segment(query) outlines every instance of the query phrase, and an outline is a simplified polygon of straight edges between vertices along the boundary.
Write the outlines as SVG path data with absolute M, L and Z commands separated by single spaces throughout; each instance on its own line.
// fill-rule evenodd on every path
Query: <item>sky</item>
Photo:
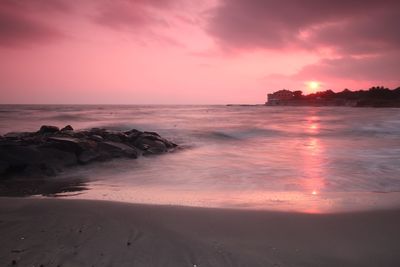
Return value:
M 308 93 L 318 90 L 329 90 L 340 91 L 346 88 L 356 90 L 378 85 L 394 88 L 400 85 L 400 0 L 349 0 L 345 1 L 317 0 L 136 0 L 83 0 L 79 1 L 61 0 L 0 0 L 0 104 L 189 104 L 264 103 L 268 93 L 281 89 L 299 90 Z

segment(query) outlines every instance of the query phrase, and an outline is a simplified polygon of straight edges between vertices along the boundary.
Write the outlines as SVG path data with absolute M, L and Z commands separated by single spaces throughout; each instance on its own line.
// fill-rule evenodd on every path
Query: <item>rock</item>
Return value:
M 75 132 L 70 130 L 64 130 L 66 131 L 61 131 L 55 134 L 56 137 L 76 137 L 75 134 Z
M 20 139 L 32 136 L 32 133 L 28 132 L 12 132 L 5 134 L 4 137 L 10 139 Z
M 104 141 L 104 138 L 102 136 L 98 135 L 94 135 L 90 136 L 90 140 L 91 139 L 95 141 L 100 142 Z
M 79 163 L 84 164 L 85 164 L 98 160 L 103 160 L 102 156 L 98 151 L 92 150 L 84 150 L 78 157 L 78 159 Z
M 81 131 L 77 132 L 73 132 L 72 136 L 76 138 L 86 138 L 90 136 L 90 132 L 88 131 Z
M 83 151 L 85 147 L 82 145 L 82 141 L 80 139 L 71 137 L 49 137 L 48 140 L 53 142 L 51 143 L 47 143 L 46 146 L 49 147 L 64 151 L 72 152 L 78 154 L 82 152 Z
M 68 131 L 73 131 L 74 130 L 72 126 L 70 125 L 68 125 L 66 126 L 60 130 L 61 132 Z
M 0 138 L 0 174 L 2 178 L 5 177 L 19 174 L 39 176 L 40 175 L 55 175 L 66 168 L 74 165 L 85 164 L 96 161 L 101 161 L 108 160 L 119 157 L 136 158 L 141 154 L 145 155 L 162 153 L 168 151 L 176 145 L 163 138 L 155 132 L 142 132 L 135 129 L 125 132 L 111 131 L 99 128 L 94 128 L 88 131 L 73 131 L 72 127 L 68 125 L 59 131 L 57 127 L 43 125 L 38 132 L 21 132 L 7 133 L 3 139 Z
M 41 146 L 4 145 L 6 146 L 0 146 L 0 173 L 5 173 L 14 174 L 22 172 L 32 175 L 42 174 L 49 175 L 54 175 L 65 167 L 74 165 L 78 162 L 75 153 L 47 147 L 45 145 Z
M 1 161 L 0 159 L 0 175 L 5 174 L 7 171 L 10 165 L 5 161 Z
M 13 145 L 0 145 L 0 162 L 6 166 L 6 172 L 23 172 L 27 166 L 31 165 L 38 164 L 41 157 L 40 153 L 35 147 L 29 146 L 23 146 L 16 143 Z
M 163 140 L 165 140 L 164 143 L 166 144 L 167 148 L 172 149 L 178 146 L 178 145 L 172 142 L 165 139 Z
M 103 137 L 103 136 L 107 130 L 102 128 L 93 128 L 88 131 L 91 135 L 98 135 Z
M 144 150 L 149 153 L 152 154 L 157 154 L 165 152 L 177 146 L 177 145 L 161 137 L 157 134 L 155 134 L 151 132 L 145 132 L 139 136 L 134 143 L 135 147 Z
M 126 137 L 126 141 L 131 144 L 134 145 L 135 142 L 138 137 L 144 133 L 135 129 L 132 129 L 132 130 L 124 132 L 124 133 Z
M 72 166 L 77 164 L 77 157 L 75 153 L 74 152 L 57 149 L 51 148 L 44 146 L 37 148 L 41 155 L 40 162 L 42 164 L 44 164 L 50 168 L 54 168 L 63 169 L 63 167 L 65 167 Z
M 39 131 L 40 134 L 53 133 L 55 133 L 59 131 L 59 128 L 55 126 L 42 125 Z
M 147 134 L 153 136 L 161 137 L 158 133 L 149 131 L 144 131 L 144 134 Z
M 24 168 L 24 173 L 29 175 L 32 176 L 54 176 L 62 170 L 61 168 L 57 168 L 46 164 L 40 163 L 42 164 L 35 164 L 27 165 L 25 169 Z
M 119 157 L 126 156 L 132 158 L 137 158 L 139 153 L 136 149 L 127 145 L 120 143 L 109 141 L 105 142 L 103 142 L 98 144 L 98 148 L 102 155 L 106 156 L 115 157 Z
M 106 132 L 105 134 L 104 132 L 103 138 L 110 141 L 115 142 L 120 142 L 122 141 L 120 135 L 115 133 L 110 132 Z
M 157 154 L 162 153 L 167 151 L 167 148 L 165 144 L 160 140 L 148 138 L 147 136 L 142 137 L 141 135 L 135 142 L 135 147 L 146 151 L 147 153 L 145 154 Z

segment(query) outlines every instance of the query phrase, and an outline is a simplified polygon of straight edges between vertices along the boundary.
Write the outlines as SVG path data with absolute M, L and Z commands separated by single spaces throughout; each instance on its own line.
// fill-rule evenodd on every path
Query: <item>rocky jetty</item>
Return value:
M 98 161 L 105 161 L 117 158 L 136 158 L 142 155 L 149 155 L 165 153 L 173 150 L 177 145 L 163 138 L 158 134 L 154 132 L 144 132 L 134 129 L 127 131 L 112 131 L 100 128 L 93 128 L 89 130 L 76 131 L 69 125 L 61 129 L 55 126 L 50 126 L 44 125 L 36 132 L 12 132 L 0 137 L 0 177 L 3 178 L 21 174 L 28 175 L 43 175 L 52 176 L 71 166 L 87 164 Z

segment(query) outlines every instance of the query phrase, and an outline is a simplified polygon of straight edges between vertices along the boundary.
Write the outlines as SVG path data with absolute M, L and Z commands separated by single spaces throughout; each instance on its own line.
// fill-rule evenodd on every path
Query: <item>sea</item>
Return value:
M 20 196 L 32 198 L 56 198 L 116 201 L 133 203 L 204 207 L 209 208 L 225 208 L 304 212 L 309 213 L 329 213 L 400 208 L 400 109 L 392 108 L 308 107 L 197 105 L 160 106 L 156 105 L 0 105 L 0 134 L 15 131 L 36 131 L 43 125 L 54 125 L 60 127 L 70 124 L 75 130 L 99 127 L 115 130 L 137 129 L 144 131 L 154 131 L 179 145 L 178 149 L 166 154 L 135 159 L 120 159 L 71 168 L 54 177 L 21 179 L 18 183 L 2 180 L 3 188 L 14 188 L 14 195 L 2 190 L 0 196 Z

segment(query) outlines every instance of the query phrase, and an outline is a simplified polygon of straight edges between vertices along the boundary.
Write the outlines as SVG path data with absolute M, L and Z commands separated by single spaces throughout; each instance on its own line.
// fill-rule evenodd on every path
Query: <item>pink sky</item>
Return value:
M 308 93 L 307 82 L 316 81 L 320 83 L 320 90 L 332 89 L 339 92 L 345 88 L 359 89 L 381 84 L 392 88 L 400 86 L 400 0 L 360 0 L 338 1 L 304 0 L 212 0 L 208 1 L 168 0 L 84 0 L 80 1 L 60 0 L 1 0 L 0 8 L 0 103 L 113 104 L 198 104 L 263 103 L 268 92 L 284 88 L 302 90 Z

